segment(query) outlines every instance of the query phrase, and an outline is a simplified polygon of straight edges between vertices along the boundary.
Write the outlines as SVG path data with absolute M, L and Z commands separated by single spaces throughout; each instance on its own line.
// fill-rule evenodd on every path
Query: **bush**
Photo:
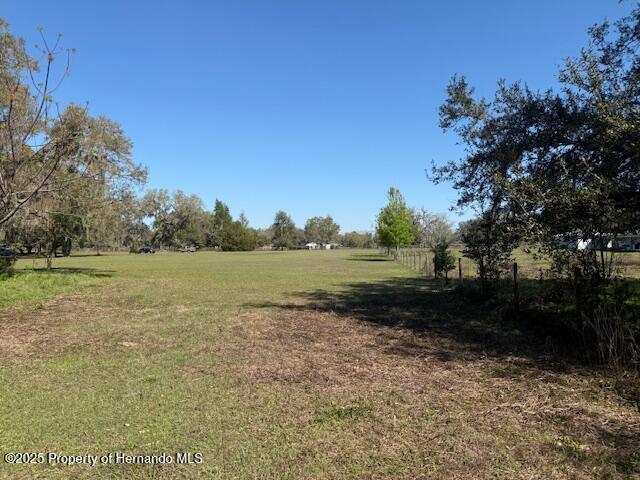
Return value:
M 17 257 L 14 255 L 10 255 L 6 256 L 0 256 L 0 275 L 5 274 L 7 274 L 11 272 L 14 264 L 16 263 Z
M 640 366 L 640 309 L 633 305 L 626 302 L 622 302 L 617 299 L 607 299 L 602 301 L 587 313 L 582 313 L 583 325 L 585 337 L 594 348 L 599 361 L 614 368 L 630 367 L 637 370 Z
M 444 276 L 448 282 L 448 272 L 455 268 L 455 257 L 450 252 L 446 243 L 441 243 L 436 245 L 431 249 L 434 254 L 434 260 L 433 258 L 435 274 L 439 277 Z

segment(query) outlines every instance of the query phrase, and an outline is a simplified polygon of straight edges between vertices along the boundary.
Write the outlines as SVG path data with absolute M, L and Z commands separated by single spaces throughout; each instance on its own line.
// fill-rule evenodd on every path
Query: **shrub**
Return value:
M 448 271 L 449 271 L 455 268 L 455 257 L 450 252 L 446 243 L 439 243 L 432 248 L 432 252 L 434 253 L 434 271 L 438 277 L 444 276 L 446 281 L 448 281 Z
M 594 348 L 599 361 L 615 368 L 629 367 L 637 369 L 640 367 L 640 309 L 626 298 L 615 295 L 603 299 L 587 312 L 582 312 L 584 334 L 587 340 Z
M 17 259 L 18 258 L 14 255 L 10 255 L 6 256 L 0 256 L 0 275 L 10 273 Z

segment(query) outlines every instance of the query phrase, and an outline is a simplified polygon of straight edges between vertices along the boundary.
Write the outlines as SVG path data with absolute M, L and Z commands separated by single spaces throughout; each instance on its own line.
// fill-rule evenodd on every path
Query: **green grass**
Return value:
M 100 284 L 101 275 L 95 272 L 69 271 L 55 269 L 48 271 L 41 269 L 27 269 L 21 268 L 8 275 L 0 277 L 0 308 L 32 306 L 57 295 Z
M 0 452 L 56 452 L 62 454 L 149 454 L 199 452 L 205 457 L 201 465 L 75 465 L 9 465 L 0 461 L 0 478 L 229 478 L 531 478 L 593 478 L 594 472 L 610 479 L 639 474 L 633 442 L 640 416 L 631 404 L 603 387 L 601 373 L 569 366 L 556 370 L 525 350 L 514 351 L 514 336 L 499 340 L 493 326 L 484 327 L 485 313 L 463 304 L 406 268 L 371 251 L 327 251 L 118 255 L 56 259 L 54 272 L 30 271 L 31 262 L 19 261 L 17 275 L 0 283 Z M 511 351 L 494 350 L 490 339 L 506 343 Z M 419 325 L 433 327 L 424 333 Z

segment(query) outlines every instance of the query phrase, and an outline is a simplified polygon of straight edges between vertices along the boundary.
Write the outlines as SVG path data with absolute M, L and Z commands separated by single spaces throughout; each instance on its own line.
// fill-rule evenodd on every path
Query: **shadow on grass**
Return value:
M 532 378 L 543 378 L 545 382 L 565 382 L 558 374 L 567 373 L 585 378 L 595 375 L 594 371 L 581 364 L 578 356 L 571 352 L 570 339 L 564 339 L 552 317 L 545 325 L 539 322 L 540 318 L 529 312 L 517 313 L 496 305 L 482 304 L 471 300 L 451 287 L 445 288 L 441 282 L 422 278 L 393 277 L 382 281 L 357 283 L 337 286 L 339 291 L 321 290 L 291 293 L 291 302 L 281 303 L 269 302 L 247 305 L 254 308 L 274 308 L 303 313 L 324 312 L 355 319 L 373 327 L 384 327 L 377 334 L 381 341 L 377 344 L 381 354 L 411 357 L 427 357 L 436 362 L 457 362 L 463 364 L 489 358 L 499 361 L 494 367 L 489 366 L 488 374 L 495 377 L 510 378 L 517 382 Z M 636 425 L 617 429 L 599 428 L 606 419 L 599 416 L 592 419 L 596 435 L 603 441 L 616 446 L 616 454 L 603 460 L 611 461 L 622 471 L 640 473 L 640 463 L 635 464 L 634 441 L 640 433 Z M 563 421 L 576 423 L 567 427 L 568 434 L 581 435 L 580 417 L 570 416 Z M 398 330 L 413 333 L 398 336 Z M 550 348 L 550 340 L 560 342 Z
M 537 361 L 557 360 L 564 364 L 572 359 L 565 352 L 549 352 L 545 347 L 548 342 L 543 333 L 538 331 L 529 321 L 502 320 L 501 309 L 475 304 L 453 290 L 452 284 L 446 288 L 438 281 L 421 278 L 392 277 L 383 281 L 346 284 L 341 291 L 320 290 L 290 293 L 291 298 L 299 301 L 288 303 L 267 303 L 249 305 L 258 308 L 278 308 L 289 310 L 331 312 L 357 319 L 375 326 L 389 326 L 409 330 L 420 335 L 428 335 L 451 340 L 459 347 L 443 353 L 443 359 L 456 360 L 469 360 L 491 356 L 508 356 L 515 355 L 526 356 Z M 416 355 L 416 347 L 407 345 L 404 354 Z M 403 354 L 396 343 L 394 353 Z
M 90 268 L 70 267 L 52 267 L 51 269 L 41 268 L 27 268 L 14 270 L 12 274 L 13 276 L 29 273 L 55 275 L 62 275 L 77 274 L 99 278 L 105 278 L 112 277 L 115 272 L 114 270 L 110 270 Z
M 392 259 L 386 256 L 374 253 L 369 254 L 353 254 L 346 260 L 353 261 L 378 262 L 382 262 L 391 261 Z

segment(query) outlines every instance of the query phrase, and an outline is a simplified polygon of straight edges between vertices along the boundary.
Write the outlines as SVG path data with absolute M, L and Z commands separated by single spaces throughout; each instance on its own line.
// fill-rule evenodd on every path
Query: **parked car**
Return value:
M 5 247 L 0 247 L 0 256 L 3 257 L 15 257 L 19 254 L 18 253 L 17 251 L 11 248 Z
M 151 254 L 155 253 L 155 250 L 151 247 L 141 247 L 138 251 L 139 254 Z
M 197 249 L 196 248 L 195 246 L 190 246 L 186 247 L 182 247 L 177 251 L 184 253 L 195 253 Z

